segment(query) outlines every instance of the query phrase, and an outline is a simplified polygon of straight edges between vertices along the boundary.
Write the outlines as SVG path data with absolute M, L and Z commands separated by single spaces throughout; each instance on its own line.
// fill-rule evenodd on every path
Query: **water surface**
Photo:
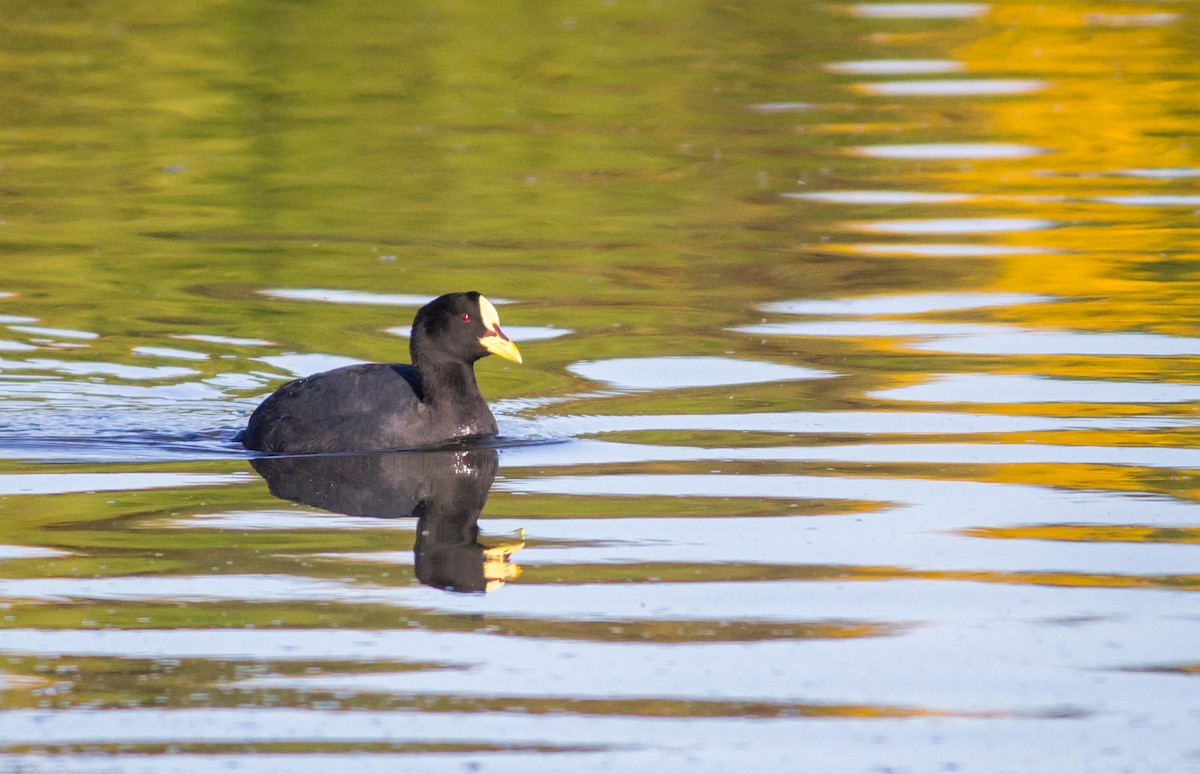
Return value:
M 549 771 L 1186 771 L 1200 766 L 1200 591 L 1198 231 L 1200 155 L 1194 124 L 1199 20 L 1192 4 L 1152 3 L 578 4 L 523 10 L 483 4 L 30 5 L 3 16 L 0 276 L 0 772 Z M 256 460 L 231 440 L 259 399 L 287 379 L 352 362 L 407 359 L 406 329 L 419 305 L 444 291 L 473 289 L 492 297 L 526 364 L 483 360 L 476 369 L 503 433 L 495 442 L 435 451 L 290 460 Z

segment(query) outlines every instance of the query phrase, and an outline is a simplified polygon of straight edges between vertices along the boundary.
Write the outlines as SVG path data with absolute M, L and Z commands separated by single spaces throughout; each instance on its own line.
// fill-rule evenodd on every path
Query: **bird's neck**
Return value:
M 478 389 L 472 364 L 463 362 L 427 361 L 422 360 L 416 366 L 422 382 L 423 402 L 431 406 L 448 405 L 465 406 L 482 399 Z

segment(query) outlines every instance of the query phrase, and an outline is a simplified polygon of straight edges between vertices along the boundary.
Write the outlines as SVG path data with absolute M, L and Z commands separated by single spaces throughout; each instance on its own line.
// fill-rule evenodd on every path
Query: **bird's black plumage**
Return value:
M 495 308 L 477 292 L 444 294 L 420 309 L 414 319 L 410 344 L 412 364 L 363 364 L 344 367 L 302 378 L 283 385 L 259 405 L 250 418 L 242 439 L 244 447 L 270 454 L 298 454 L 388 450 L 430 445 L 466 437 L 493 436 L 497 431 L 496 423 L 476 384 L 473 363 L 491 352 L 520 363 L 519 351 L 500 330 Z

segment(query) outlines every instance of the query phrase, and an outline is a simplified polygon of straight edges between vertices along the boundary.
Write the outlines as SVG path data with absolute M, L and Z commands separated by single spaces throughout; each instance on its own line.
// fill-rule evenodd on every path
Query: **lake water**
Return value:
M 10 8 L 0 21 L 0 255 L 0 772 L 789 771 L 1200 771 L 1200 158 L 1198 6 L 1188 2 L 702 3 L 68 3 L 55 0 Z M 504 437 L 476 447 L 358 457 L 255 460 L 231 440 L 259 399 L 287 378 L 350 362 L 407 360 L 407 326 L 418 304 L 446 291 L 476 289 L 494 299 L 526 365 L 484 360 L 477 370 Z

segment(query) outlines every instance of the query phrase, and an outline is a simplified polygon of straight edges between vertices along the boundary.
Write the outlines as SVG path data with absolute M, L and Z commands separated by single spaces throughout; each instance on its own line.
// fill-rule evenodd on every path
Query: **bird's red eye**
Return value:
M 471 321 L 471 315 L 468 313 L 463 313 L 459 318 L 465 323 Z

